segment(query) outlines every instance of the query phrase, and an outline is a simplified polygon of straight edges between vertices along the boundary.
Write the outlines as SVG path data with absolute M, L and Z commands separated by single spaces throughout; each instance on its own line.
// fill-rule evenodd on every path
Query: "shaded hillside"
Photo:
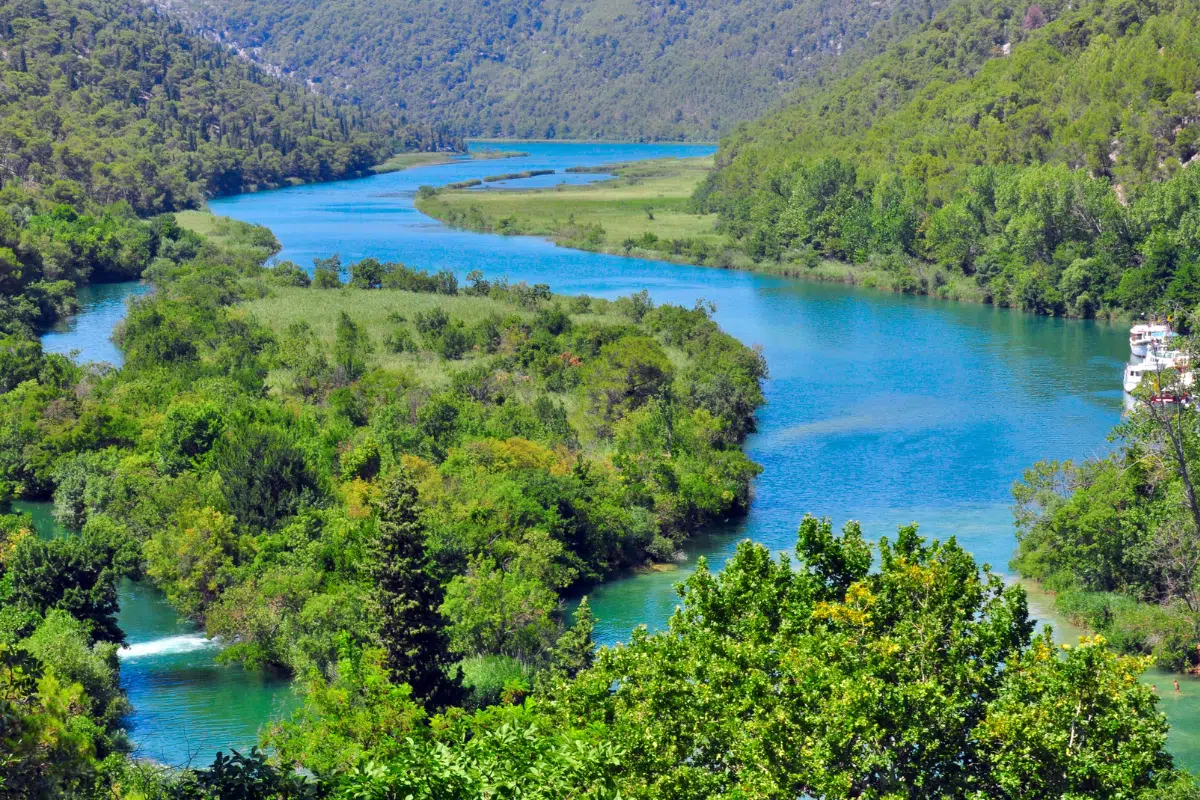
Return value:
M 371 106 L 398 109 L 411 119 L 444 123 L 469 135 L 538 138 L 711 139 L 740 120 L 760 115 L 802 79 L 814 76 L 841 53 L 865 51 L 928 20 L 942 0 L 880 0 L 852 3 L 823 0 L 672 0 L 660 3 L 647 0 L 498 0 L 494 2 L 390 0 L 370 4 L 351 0 L 231 0 L 169 0 L 168 5 L 227 42 L 236 42 L 256 58 L 309 80 L 328 94 Z

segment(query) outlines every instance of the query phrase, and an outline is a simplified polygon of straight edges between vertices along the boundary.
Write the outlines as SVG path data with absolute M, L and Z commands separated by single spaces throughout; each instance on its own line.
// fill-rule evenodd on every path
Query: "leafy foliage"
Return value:
M 1164 749 L 1166 726 L 1152 689 L 1134 679 L 1147 660 L 1113 655 L 1099 638 L 1084 638 L 1078 647 L 1054 648 L 1048 631 L 1034 637 L 1023 590 L 983 570 L 953 541 L 928 543 L 910 525 L 879 545 L 879 570 L 870 572 L 871 550 L 853 523 L 837 536 L 828 521 L 804 518 L 795 564 L 745 541 L 718 575 L 703 566 L 679 588 L 681 603 L 665 631 L 651 635 L 640 627 L 627 645 L 602 649 L 573 676 L 554 670 L 540 692 L 518 705 L 500 705 L 468 715 L 456 710 L 424 722 L 416 705 L 391 736 L 378 725 L 342 726 L 360 714 L 405 708 L 404 688 L 387 701 L 368 703 L 348 697 L 381 697 L 377 680 L 351 666 L 334 685 L 344 688 L 338 705 L 319 688 L 303 714 L 288 726 L 284 763 L 314 768 L 326 791 L 341 797 L 474 797 L 499 792 L 518 798 L 619 797 L 651 798 L 902 797 L 1024 798 L 1029 797 L 1195 797 L 1190 776 L 1176 771 Z M 335 728 L 344 758 L 334 765 L 318 755 Z
M 869 551 L 853 523 L 836 537 L 827 522 L 808 517 L 802 522 L 797 565 L 747 541 L 716 576 L 703 566 L 680 587 L 681 605 L 662 634 L 636 630 L 628 645 L 599 651 L 595 665 L 553 693 L 549 712 L 565 724 L 604 726 L 607 738 L 624 749 L 620 782 L 624 795 L 636 797 L 1101 797 L 1146 796 L 1177 779 L 1163 750 L 1166 727 L 1151 689 L 1131 679 L 1146 662 L 1112 655 L 1099 640 L 1086 640 L 1059 658 L 1047 632 L 1034 638 L 1023 591 L 976 565 L 954 541 L 927 543 L 909 526 L 879 545 L 879 571 L 869 572 Z

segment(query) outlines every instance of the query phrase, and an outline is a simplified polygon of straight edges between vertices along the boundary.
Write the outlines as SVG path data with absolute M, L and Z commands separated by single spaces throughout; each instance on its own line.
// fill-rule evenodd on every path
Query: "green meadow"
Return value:
M 697 261 L 686 253 L 700 247 L 714 254 L 723 248 L 723 237 L 715 231 L 715 215 L 693 213 L 690 196 L 712 167 L 711 157 L 692 159 L 667 159 L 613 167 L 615 178 L 584 186 L 561 184 L 551 188 L 490 190 L 485 192 L 465 190 L 443 190 L 421 195 L 416 203 L 421 211 L 454 226 L 489 232 L 544 236 L 566 246 L 608 252 L 645 255 L 683 261 Z M 671 251 L 675 243 L 682 243 L 677 252 Z

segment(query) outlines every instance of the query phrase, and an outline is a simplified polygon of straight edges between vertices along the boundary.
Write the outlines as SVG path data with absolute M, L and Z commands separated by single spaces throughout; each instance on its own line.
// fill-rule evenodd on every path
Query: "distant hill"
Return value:
M 11 0 L 0 5 L 0 186 L 14 186 L 78 206 L 126 201 L 140 214 L 197 206 L 208 196 L 280 184 L 289 180 L 323 180 L 360 174 L 397 150 L 454 148 L 459 141 L 422 126 L 404 126 L 390 116 L 343 104 L 310 91 L 304 84 L 277 78 L 222 46 L 187 33 L 179 22 L 141 4 L 111 0 Z
M 468 135 L 531 138 L 714 139 L 738 121 L 760 116 L 799 82 L 818 75 L 841 55 L 875 52 L 882 44 L 928 20 L 944 3 L 940 0 L 562 0 L 375 0 L 160 0 L 210 34 L 244 49 L 251 57 L 309 81 L 329 95 L 373 108 L 399 111 L 406 119 L 445 124 Z

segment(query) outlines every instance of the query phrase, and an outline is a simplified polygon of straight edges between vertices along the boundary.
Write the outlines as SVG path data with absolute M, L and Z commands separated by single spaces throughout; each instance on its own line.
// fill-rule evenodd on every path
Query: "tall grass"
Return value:
M 1121 593 L 1065 589 L 1055 596 L 1055 608 L 1073 622 L 1103 635 L 1112 647 L 1126 653 L 1153 656 L 1157 664 L 1166 669 L 1180 671 L 1189 668 L 1197 642 L 1196 620 L 1183 606 L 1143 602 Z
M 470 706 L 480 708 L 496 704 L 506 699 L 506 693 L 513 700 L 518 693 L 522 695 L 528 691 L 531 671 L 515 658 L 502 655 L 470 656 L 457 664 L 462 670 L 464 688 L 468 690 Z

